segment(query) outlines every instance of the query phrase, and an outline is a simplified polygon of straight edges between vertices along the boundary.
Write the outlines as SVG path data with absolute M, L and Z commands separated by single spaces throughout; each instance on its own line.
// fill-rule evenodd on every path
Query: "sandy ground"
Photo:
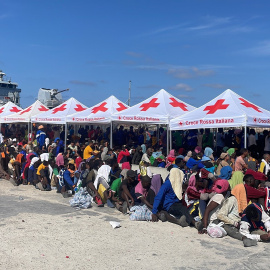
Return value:
M 32 186 L 23 186 L 15 187 L 5 180 L 0 180 L 0 213 L 1 217 L 0 224 L 1 237 L 0 250 L 0 269 L 114 269 L 227 269 L 237 270 L 242 269 L 268 269 L 269 258 L 269 244 L 259 243 L 257 247 L 244 248 L 241 242 L 227 237 L 220 239 L 213 239 L 206 235 L 199 235 L 194 228 L 182 228 L 169 223 L 134 222 L 114 209 L 93 207 L 85 210 L 77 210 L 69 207 L 69 199 L 65 199 L 54 191 L 44 192 L 37 190 Z M 108 221 L 117 221 L 121 222 L 121 228 L 113 229 Z

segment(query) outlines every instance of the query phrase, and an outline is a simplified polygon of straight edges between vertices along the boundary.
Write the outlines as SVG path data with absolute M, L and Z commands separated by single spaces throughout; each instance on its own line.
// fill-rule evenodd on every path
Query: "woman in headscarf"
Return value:
M 206 147 L 204 151 L 204 156 L 208 157 L 213 160 L 214 159 L 213 156 L 213 152 L 214 152 L 210 147 Z
M 182 186 L 184 175 L 182 171 L 176 168 L 172 168 L 169 175 L 169 179 L 164 182 L 155 198 L 152 211 L 152 221 L 158 221 L 158 217 L 163 221 L 167 220 L 171 222 L 179 225 L 184 227 L 191 224 L 199 228 L 199 223 L 197 223 L 189 213 L 187 207 L 182 204 Z M 165 210 L 160 212 L 159 213 L 159 209 Z M 173 214 L 176 218 L 172 217 Z
M 98 169 L 96 179 L 95 177 L 94 185 L 100 196 L 107 202 L 107 206 L 111 208 L 114 208 L 114 206 L 112 202 L 110 200 L 108 191 L 110 187 L 109 182 L 110 184 L 110 177 L 111 167 L 108 165 L 103 165 Z M 100 204 L 99 206 L 101 206 Z
M 231 179 L 232 173 L 232 168 L 229 166 L 224 166 L 226 167 L 222 167 L 222 169 L 220 171 L 220 175 L 217 177 L 220 179 L 224 179 L 228 180 Z
M 230 188 L 232 191 L 234 187 L 239 184 L 243 184 L 243 180 L 244 176 L 242 172 L 240 171 L 235 171 L 232 176 L 230 180 L 229 179 Z

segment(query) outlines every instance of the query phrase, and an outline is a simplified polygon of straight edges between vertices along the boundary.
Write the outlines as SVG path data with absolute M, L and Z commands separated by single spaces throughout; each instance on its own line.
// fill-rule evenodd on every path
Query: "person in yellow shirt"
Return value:
M 89 142 L 89 143 L 85 148 L 83 154 L 83 159 L 87 160 L 89 158 L 93 155 L 93 151 L 92 146 L 93 146 L 93 142 Z
M 270 167 L 269 169 L 270 165 L 269 167 L 270 156 L 269 154 L 265 154 L 264 153 L 263 158 L 261 161 L 258 171 L 265 174 L 267 177 Z

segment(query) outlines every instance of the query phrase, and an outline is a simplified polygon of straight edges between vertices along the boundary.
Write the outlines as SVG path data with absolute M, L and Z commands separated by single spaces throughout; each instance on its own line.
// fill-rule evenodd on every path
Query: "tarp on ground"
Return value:
M 125 110 L 115 114 L 112 117 L 113 120 L 117 122 L 143 123 L 154 124 L 168 124 L 170 119 L 171 119 L 195 109 L 196 108 L 184 102 L 173 96 L 163 89 L 162 89 L 154 95 L 147 99 Z
M 111 123 L 111 119 L 113 114 L 125 110 L 129 107 L 125 104 L 112 95 L 107 99 L 101 102 L 96 105 L 89 108 L 81 112 L 71 115 L 67 117 L 67 122 L 72 123 L 82 123 L 103 124 L 107 124 Z
M 12 102 L 8 101 L 10 102 L 8 102 L 4 105 L 0 107 L 0 119 L 2 123 L 3 121 L 3 120 L 6 116 L 22 111 L 22 107 L 21 109 L 20 107 L 16 105 Z
M 247 127 L 270 127 L 270 112 L 250 102 L 229 89 L 218 96 L 217 97 L 191 112 L 185 114 L 170 121 L 170 130 L 182 130 L 191 129 L 210 128 L 237 127 L 249 126 Z
M 31 118 L 31 122 L 36 123 L 59 124 L 65 124 L 67 116 L 68 116 L 77 112 L 79 112 L 83 111 L 87 109 L 87 107 L 78 101 L 74 98 L 71 98 L 64 102 L 58 106 L 48 111 L 42 113 L 36 116 L 32 116 Z
M 16 113 L 14 113 L 5 117 L 3 117 L 2 122 L 5 123 L 15 123 L 22 122 L 27 123 L 31 121 L 31 117 L 34 116 L 36 116 L 41 113 L 48 111 L 49 109 L 38 100 L 37 100 L 30 106 L 23 110 Z

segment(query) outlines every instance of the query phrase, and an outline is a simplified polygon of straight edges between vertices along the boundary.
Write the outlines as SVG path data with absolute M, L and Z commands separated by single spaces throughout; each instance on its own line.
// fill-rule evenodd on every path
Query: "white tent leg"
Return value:
M 247 148 L 247 127 L 245 124 L 244 135 L 244 148 Z
M 65 138 L 64 147 L 66 153 L 67 147 L 67 123 L 65 123 Z
M 169 131 L 170 137 L 170 149 L 174 148 L 173 147 L 172 142 L 172 130 Z
M 33 126 L 32 122 L 30 122 L 31 126 L 30 131 L 31 129 L 31 142 L 33 142 L 33 138 L 32 135 L 33 131 L 32 130 Z
M 29 143 L 29 139 L 30 127 L 31 122 L 28 122 L 28 131 L 27 135 L 28 141 Z
M 169 153 L 169 135 L 170 137 L 169 130 L 169 124 L 167 124 L 167 156 Z
M 110 147 L 112 150 L 113 144 L 113 123 L 111 120 L 110 131 Z

